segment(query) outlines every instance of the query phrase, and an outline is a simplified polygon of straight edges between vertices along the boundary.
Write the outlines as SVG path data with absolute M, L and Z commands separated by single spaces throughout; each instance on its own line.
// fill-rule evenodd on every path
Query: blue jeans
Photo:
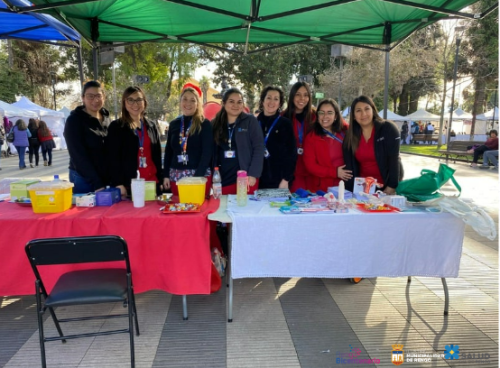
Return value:
M 483 166 L 488 167 L 490 163 L 496 167 L 497 169 L 498 167 L 498 150 L 489 150 L 483 153 Z
M 19 168 L 26 168 L 25 161 L 26 146 L 15 146 L 16 149 L 18 153 L 19 159 Z
M 73 194 L 77 194 L 84 193 L 94 192 L 96 188 L 91 184 L 87 182 L 87 180 L 77 173 L 75 170 L 69 169 L 69 178 L 70 182 L 74 184 L 73 190 Z

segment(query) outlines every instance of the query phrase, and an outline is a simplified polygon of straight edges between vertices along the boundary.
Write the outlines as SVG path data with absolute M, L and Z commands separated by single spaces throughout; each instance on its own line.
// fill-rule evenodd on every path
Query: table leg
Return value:
M 187 300 L 187 296 L 186 295 L 182 295 L 183 313 L 183 320 L 188 320 Z
M 449 294 L 447 284 L 445 278 L 441 278 L 443 286 L 445 297 L 445 303 L 444 314 L 445 316 L 448 315 L 449 305 Z
M 233 318 L 233 279 L 231 275 L 232 275 L 232 265 L 230 255 L 231 257 L 232 249 L 232 224 L 228 224 L 229 231 L 228 232 L 228 254 L 229 252 L 228 259 L 227 276 L 229 289 L 228 292 L 228 322 L 232 322 Z

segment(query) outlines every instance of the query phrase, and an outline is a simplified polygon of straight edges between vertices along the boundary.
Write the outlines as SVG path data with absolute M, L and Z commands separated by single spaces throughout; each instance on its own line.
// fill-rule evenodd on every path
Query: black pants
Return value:
M 489 150 L 488 146 L 482 145 L 478 147 L 474 150 L 474 152 L 473 163 L 477 163 L 477 162 L 479 158 L 484 152 Z
M 48 165 L 51 165 L 52 163 L 52 149 L 44 149 L 42 146 L 42 153 L 44 161 L 47 161 L 47 153 L 48 155 Z
M 35 165 L 38 166 L 39 162 L 39 154 L 40 144 L 38 144 L 34 145 L 30 144 L 29 149 L 29 161 L 31 165 L 33 162 L 33 154 L 35 157 Z

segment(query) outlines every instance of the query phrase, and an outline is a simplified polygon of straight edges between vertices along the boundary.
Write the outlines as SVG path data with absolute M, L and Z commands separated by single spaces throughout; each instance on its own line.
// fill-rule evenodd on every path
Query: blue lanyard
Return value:
M 141 135 L 139 135 L 139 133 L 138 129 L 135 129 L 136 133 L 137 137 L 138 135 L 139 144 L 140 148 L 142 148 L 144 143 L 144 134 L 145 136 L 143 129 L 143 122 L 141 118 Z
M 229 150 L 231 150 L 232 141 L 232 137 L 235 130 L 236 124 L 239 121 L 237 120 L 232 124 L 232 128 L 230 126 L 229 121 L 227 126 L 228 128 L 228 140 Z
M 179 143 L 184 153 L 187 151 L 187 141 L 189 133 L 190 128 L 192 123 L 192 119 L 190 122 L 185 134 L 184 133 L 184 116 L 182 116 L 181 119 L 181 124 L 179 138 L 180 136 Z
M 331 138 L 336 140 L 342 144 L 345 136 L 346 135 L 342 132 L 340 133 L 342 137 L 342 140 L 335 135 L 323 128 L 323 131 Z
M 267 146 L 267 142 L 270 134 L 272 130 L 278 121 L 281 116 L 279 114 L 272 124 L 267 133 L 264 140 L 266 146 Z M 262 129 L 262 123 L 260 120 L 259 123 Z
M 304 121 L 300 121 L 297 119 L 296 119 L 300 124 L 301 125 L 297 127 L 298 135 L 299 144 L 300 148 L 302 146 L 304 131 Z

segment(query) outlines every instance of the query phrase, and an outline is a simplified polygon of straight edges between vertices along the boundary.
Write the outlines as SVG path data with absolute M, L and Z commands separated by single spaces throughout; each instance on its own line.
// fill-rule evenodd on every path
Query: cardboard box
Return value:
M 145 184 L 145 201 L 152 201 L 156 200 L 156 182 L 154 181 L 146 181 Z
M 20 198 L 23 197 L 29 198 L 29 193 L 27 187 L 33 184 L 39 183 L 41 181 L 38 179 L 30 179 L 26 180 L 21 180 L 13 182 L 10 185 L 10 192 L 11 200 L 15 200 Z
M 121 192 L 119 188 L 106 188 L 106 189 L 99 191 L 95 193 L 96 205 L 99 206 L 110 206 L 121 201 Z
M 94 207 L 96 204 L 96 196 L 93 194 L 87 194 L 85 195 L 84 195 L 76 197 L 76 206 L 79 207 Z
M 328 187 L 328 192 L 333 193 L 336 199 L 338 199 L 339 198 L 338 193 L 339 187 L 337 186 L 335 187 Z M 344 200 L 347 200 L 352 198 L 353 197 L 353 193 L 347 190 L 344 190 Z

